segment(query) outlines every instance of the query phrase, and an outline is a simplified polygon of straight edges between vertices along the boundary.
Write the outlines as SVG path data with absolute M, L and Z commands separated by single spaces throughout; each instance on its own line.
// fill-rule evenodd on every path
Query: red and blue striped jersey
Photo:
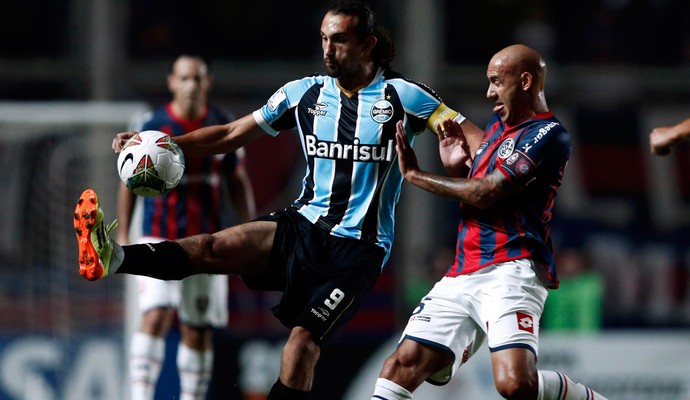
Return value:
M 524 258 L 531 258 L 545 267 L 549 288 L 557 288 L 558 284 L 549 229 L 555 197 L 562 180 L 571 149 L 570 135 L 550 111 L 538 115 L 516 126 L 506 126 L 497 114 L 492 115 L 484 134 L 484 139 L 476 153 L 469 178 L 481 178 L 487 176 L 497 169 L 512 182 L 522 188 L 519 192 L 488 208 L 482 209 L 461 203 L 461 219 L 459 224 L 455 258 L 446 275 L 453 276 L 470 273 L 493 264 Z
M 185 172 L 179 185 L 169 194 L 155 197 L 145 197 L 140 200 L 143 202 L 142 235 L 163 238 L 171 240 L 201 233 L 217 232 L 221 227 L 222 206 L 221 185 L 238 164 L 239 160 L 235 152 L 226 155 L 206 156 L 185 156 Z M 178 136 L 205 126 L 227 123 L 233 118 L 215 107 L 207 107 L 202 116 L 193 120 L 188 120 L 175 115 L 170 103 L 145 115 L 135 130 L 158 130 L 173 136 Z

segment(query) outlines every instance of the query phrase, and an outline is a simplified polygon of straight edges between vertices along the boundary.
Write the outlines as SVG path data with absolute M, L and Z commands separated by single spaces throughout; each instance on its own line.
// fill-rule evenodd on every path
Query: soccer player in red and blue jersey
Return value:
M 494 102 L 493 114 L 483 135 L 478 137 L 463 131 L 455 121 L 444 120 L 437 131 L 441 159 L 450 176 L 441 176 L 420 170 L 405 131 L 398 128 L 396 139 L 399 165 L 405 179 L 414 185 L 441 196 L 461 201 L 461 212 L 455 260 L 446 274 L 422 300 L 410 318 L 395 352 L 385 361 L 372 398 L 390 400 L 411 399 L 413 391 L 426 380 L 439 386 L 447 383 L 455 371 L 471 357 L 484 342 L 488 340 L 496 389 L 506 399 L 571 400 L 605 399 L 600 394 L 560 373 L 537 369 L 539 321 L 549 289 L 556 289 L 558 284 L 549 232 L 552 208 L 570 155 L 570 138 L 564 127 L 548 108 L 544 96 L 546 65 L 537 52 L 523 45 L 512 45 L 496 53 L 487 66 L 488 99 Z
M 212 329 L 226 328 L 228 319 L 227 306 L 228 284 L 226 276 L 199 274 L 180 281 L 164 281 L 145 276 L 136 276 L 138 309 L 141 313 L 141 321 L 130 342 L 130 400 L 152 400 L 165 356 L 165 339 L 177 313 L 181 336 L 176 358 L 180 381 L 180 400 L 205 399 L 211 376 L 213 362 Z M 244 222 L 254 217 L 254 203 L 252 191 L 240 154 L 234 152 L 223 155 L 205 156 L 187 156 L 185 160 L 185 173 L 179 185 L 167 195 L 155 197 L 137 197 L 122 183 L 118 196 L 118 219 L 120 223 L 117 240 L 121 243 L 135 243 L 158 242 L 203 233 L 212 233 L 222 229 L 221 222 L 228 198 L 234 207 L 238 218 Z M 170 102 L 144 115 L 134 128 L 138 131 L 157 130 L 176 137 L 205 126 L 228 123 L 232 117 L 206 101 L 212 82 L 207 62 L 198 55 L 185 55 L 175 58 L 167 78 L 167 86 L 173 98 Z M 140 212 L 135 213 L 135 204 Z

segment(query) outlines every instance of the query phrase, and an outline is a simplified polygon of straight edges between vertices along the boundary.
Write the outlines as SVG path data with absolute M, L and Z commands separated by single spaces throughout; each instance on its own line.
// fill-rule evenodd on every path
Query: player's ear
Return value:
M 377 40 L 376 36 L 372 35 L 371 35 L 364 40 L 364 51 L 370 54 L 373 50 L 376 45 L 377 41 Z
M 521 75 L 521 87 L 523 91 L 528 91 L 531 87 L 533 83 L 533 77 L 531 73 L 527 72 L 523 72 Z
M 167 79 L 167 86 L 169 91 L 174 94 L 174 75 L 172 74 L 168 74 Z

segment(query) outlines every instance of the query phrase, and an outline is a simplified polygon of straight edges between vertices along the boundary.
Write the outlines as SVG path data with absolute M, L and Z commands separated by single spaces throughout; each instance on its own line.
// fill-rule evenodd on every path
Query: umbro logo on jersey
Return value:
M 533 317 L 528 314 L 520 312 L 516 312 L 516 316 L 519 329 L 534 334 L 534 324 Z

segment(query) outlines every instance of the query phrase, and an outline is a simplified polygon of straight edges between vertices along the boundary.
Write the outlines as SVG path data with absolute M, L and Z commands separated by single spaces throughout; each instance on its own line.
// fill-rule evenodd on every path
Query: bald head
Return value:
M 489 88 L 487 92 L 487 98 L 495 102 L 494 112 L 499 112 L 503 121 L 509 124 L 517 124 L 537 114 L 548 111 L 544 93 L 544 85 L 546 73 L 546 65 L 542 58 L 534 49 L 520 44 L 506 47 L 495 54 L 490 61 L 487 70 L 487 77 L 489 81 Z
M 539 92 L 543 90 L 546 74 L 546 64 L 537 51 L 527 46 L 520 44 L 516 44 L 507 47 L 496 53 L 492 58 L 490 64 L 497 66 L 501 66 L 508 72 L 519 75 L 526 72 L 532 75 L 534 79 L 534 84 Z

